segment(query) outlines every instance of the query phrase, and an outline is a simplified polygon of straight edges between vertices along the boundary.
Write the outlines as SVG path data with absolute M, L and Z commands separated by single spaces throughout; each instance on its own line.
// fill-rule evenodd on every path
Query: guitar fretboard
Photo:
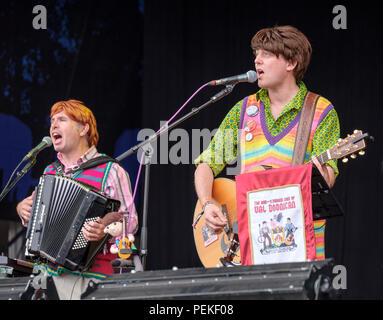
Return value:
M 317 158 L 319 162 L 321 165 L 325 163 L 330 160 L 329 155 L 328 157 L 328 153 L 326 150 L 325 152 L 317 156 Z M 312 160 L 311 160 L 307 163 L 312 163 Z
M 326 152 L 323 153 L 318 156 L 317 157 L 318 161 L 319 159 L 320 164 L 323 164 L 330 160 L 328 154 L 327 150 Z

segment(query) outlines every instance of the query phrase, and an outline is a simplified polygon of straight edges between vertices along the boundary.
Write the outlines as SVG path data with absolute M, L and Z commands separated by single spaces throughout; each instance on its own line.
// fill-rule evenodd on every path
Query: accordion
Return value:
M 92 187 L 69 178 L 58 175 L 42 175 L 36 188 L 26 235 L 26 255 L 44 259 L 62 266 L 70 270 L 77 270 L 84 271 L 89 268 L 95 257 L 109 238 L 109 234 L 97 242 L 90 242 L 86 240 L 81 230 L 85 222 L 96 221 L 98 217 L 103 218 L 106 213 L 118 211 L 120 205 L 119 201 L 107 197 L 99 193 Z

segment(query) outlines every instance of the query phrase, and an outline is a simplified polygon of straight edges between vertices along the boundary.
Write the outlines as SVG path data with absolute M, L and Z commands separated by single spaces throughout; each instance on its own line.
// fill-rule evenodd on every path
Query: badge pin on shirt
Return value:
M 257 126 L 255 121 L 251 119 L 249 120 L 247 120 L 245 126 L 245 130 L 246 132 L 250 132 L 254 131 L 254 130 L 256 127 Z
M 259 109 L 256 105 L 252 105 L 248 107 L 247 106 L 246 112 L 248 116 L 253 117 L 257 115 L 259 111 Z
M 253 138 L 253 134 L 249 132 L 250 133 L 247 133 L 245 137 L 246 141 L 248 141 L 248 142 L 252 140 Z

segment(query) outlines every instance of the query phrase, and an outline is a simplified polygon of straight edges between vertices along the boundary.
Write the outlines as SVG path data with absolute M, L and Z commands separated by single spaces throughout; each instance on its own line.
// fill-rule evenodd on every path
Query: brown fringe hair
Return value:
M 260 30 L 254 35 L 251 41 L 251 47 L 254 54 L 260 49 L 271 52 L 278 57 L 280 53 L 286 60 L 294 61 L 298 62 L 294 70 L 294 74 L 297 82 L 302 80 L 310 62 L 312 52 L 312 48 L 310 43 L 305 35 L 295 27 L 287 25 L 288 26 L 277 26 Z

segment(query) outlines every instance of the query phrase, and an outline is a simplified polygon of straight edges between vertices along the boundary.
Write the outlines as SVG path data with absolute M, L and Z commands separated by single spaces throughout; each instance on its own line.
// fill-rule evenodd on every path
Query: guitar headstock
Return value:
M 339 140 L 328 152 L 330 156 L 330 159 L 341 159 L 344 163 L 348 162 L 348 155 L 353 159 L 357 158 L 357 154 L 362 156 L 365 154 L 365 150 L 367 146 L 367 139 L 374 140 L 368 133 L 364 133 L 360 130 L 354 130 L 353 134 L 348 134 L 346 138 Z

